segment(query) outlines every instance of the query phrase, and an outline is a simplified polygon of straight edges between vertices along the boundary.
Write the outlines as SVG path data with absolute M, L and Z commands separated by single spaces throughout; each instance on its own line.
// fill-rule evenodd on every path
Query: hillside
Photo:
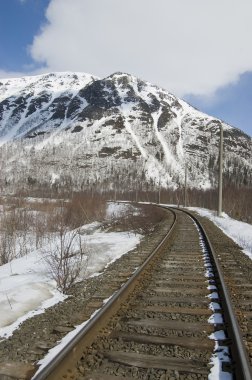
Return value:
M 217 177 L 219 126 L 221 122 L 224 130 L 225 174 L 227 178 L 240 184 L 252 184 L 252 144 L 251 137 L 213 117 L 200 112 L 165 90 L 125 73 L 115 73 L 103 79 L 81 73 L 51 73 L 46 75 L 0 80 L 0 177 L 1 185 L 13 189 L 19 186 L 26 187 L 43 184 L 80 189 L 92 188 L 109 189 L 119 188 L 128 189 L 152 189 L 156 187 L 175 188 L 184 183 L 185 161 L 188 167 L 188 182 L 191 187 L 207 189 L 216 185 Z

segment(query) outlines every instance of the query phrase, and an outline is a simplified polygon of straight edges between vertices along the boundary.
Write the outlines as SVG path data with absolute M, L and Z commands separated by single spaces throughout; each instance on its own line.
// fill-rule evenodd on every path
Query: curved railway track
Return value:
M 208 379 L 212 364 L 213 352 L 217 350 L 222 360 L 223 370 L 228 371 L 234 379 L 244 380 L 252 380 L 251 368 L 248 357 L 218 261 L 210 242 L 203 228 L 194 216 L 185 211 L 168 209 L 173 213 L 174 221 L 166 236 L 145 262 L 136 270 L 134 274 L 108 301 L 95 315 L 56 356 L 33 377 L 34 380 L 54 379 L 103 380 L 138 379 L 159 380 L 178 379 Z

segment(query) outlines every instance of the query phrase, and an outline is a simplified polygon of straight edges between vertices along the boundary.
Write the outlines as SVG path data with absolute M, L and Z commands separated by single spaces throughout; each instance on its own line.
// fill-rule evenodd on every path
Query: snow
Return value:
M 0 87 L 0 102 L 2 106 L 2 113 L 0 129 L 0 154 L 3 158 L 1 166 L 2 177 L 12 185 L 14 191 L 17 184 L 23 183 L 24 173 L 28 173 L 29 177 L 38 182 L 54 183 L 54 173 L 58 174 L 60 179 L 55 178 L 55 183 L 61 182 L 66 178 L 71 179 L 74 188 L 79 189 L 92 183 L 109 183 L 108 188 L 112 187 L 108 181 L 113 172 L 113 179 L 119 173 L 128 173 L 129 177 L 138 177 L 144 175 L 146 182 L 167 188 L 174 188 L 184 182 L 185 158 L 188 165 L 188 186 L 199 188 L 210 188 L 214 183 L 207 170 L 211 157 L 213 168 L 218 164 L 216 160 L 218 137 L 218 128 L 216 124 L 219 120 L 198 111 L 183 101 L 164 90 L 127 74 L 115 74 L 102 80 L 105 87 L 103 93 L 105 99 L 112 100 L 113 95 L 110 88 L 111 80 L 118 95 L 118 106 L 104 110 L 104 114 L 94 117 L 88 108 L 89 100 L 83 94 L 87 85 L 91 87 L 98 80 L 87 73 L 47 73 L 39 76 L 9 79 L 2 79 Z M 237 159 L 249 171 L 252 165 L 246 158 L 251 149 L 251 141 L 242 136 L 230 133 L 227 137 L 230 145 L 227 150 L 227 161 Z M 104 156 L 98 153 L 105 147 L 112 148 L 112 153 Z M 234 163 L 227 169 L 232 173 Z M 160 119 L 162 128 L 156 128 Z M 79 127 L 79 131 L 74 133 L 75 127 Z M 165 122 L 167 111 L 170 116 Z M 227 131 L 229 126 L 222 124 Z M 211 134 L 212 125 L 215 133 Z M 120 125 L 113 124 L 120 121 Z M 128 177 L 124 176 L 123 181 Z
M 227 346 L 222 346 L 221 342 L 226 338 L 224 330 L 216 331 L 209 336 L 209 338 L 215 340 L 215 348 L 210 362 L 211 366 L 210 373 L 207 380 L 232 380 L 232 374 L 222 371 L 222 362 L 230 362 L 229 354 Z M 251 243 L 252 235 L 251 226 L 245 223 L 239 222 L 230 218 L 225 214 L 223 219 L 216 217 L 212 211 L 196 208 L 192 208 L 201 215 L 203 215 L 214 221 L 217 225 L 223 229 L 224 233 L 229 233 L 232 238 L 238 231 L 238 236 L 242 235 L 242 239 L 239 239 L 240 244 L 245 241 L 246 248 Z M 62 339 L 59 345 L 50 350 L 47 356 L 39 362 L 40 366 L 39 371 L 69 342 L 86 324 L 88 320 L 81 325 L 77 326 L 75 330 L 69 333 L 66 337 Z M 219 311 L 221 306 L 216 302 L 210 302 L 209 306 L 213 313 L 207 321 L 211 324 L 223 324 L 223 320 L 222 315 Z M 123 214 L 129 205 L 122 203 L 112 203 L 108 206 L 107 213 L 108 218 L 121 213 Z M 208 256 L 206 249 L 201 243 L 203 252 L 205 256 L 205 266 L 206 276 L 212 273 L 210 268 L 207 260 Z M 209 296 L 209 300 L 215 299 L 219 298 L 215 285 L 208 285 L 207 288 L 213 292 Z M 244 234 L 240 234 L 242 230 Z
M 148 156 L 145 150 L 141 144 L 138 137 L 137 136 L 133 131 L 130 123 L 128 120 L 128 116 L 131 114 L 134 103 L 130 104 L 131 103 L 125 103 L 127 104 L 122 104 L 121 107 L 122 114 L 126 115 L 125 116 L 124 123 L 125 123 L 125 127 L 127 131 L 132 137 L 132 139 L 135 144 L 141 153 L 144 158 L 146 159 Z
M 43 313 L 45 309 L 67 298 L 57 290 L 55 281 L 51 279 L 48 265 L 45 260 L 46 255 L 58 245 L 57 238 L 53 239 L 41 248 L 28 253 L 26 256 L 16 259 L 0 267 L 0 306 L 1 310 L 0 319 L 0 336 L 5 338 L 10 336 L 17 327 L 25 320 L 36 314 Z M 80 230 L 80 235 L 88 253 L 87 265 L 83 271 L 82 276 L 85 278 L 99 274 L 102 271 L 111 263 L 136 247 L 140 240 L 141 235 L 129 232 L 106 232 L 100 229 L 100 223 L 96 222 L 83 226 Z M 118 206 L 110 206 L 109 210 L 113 210 L 119 215 L 122 205 Z M 77 240 L 72 248 L 78 250 Z
M 233 219 L 223 212 L 221 217 L 217 216 L 215 211 L 213 211 L 206 209 L 194 207 L 188 207 L 188 209 L 196 212 L 200 215 L 206 217 L 216 224 L 220 229 L 240 246 L 245 254 L 252 259 L 252 225 Z M 208 380 L 232 380 L 232 374 L 222 371 L 222 362 L 230 362 L 228 346 L 221 346 L 221 340 L 225 339 L 225 334 L 223 330 L 212 333 L 209 338 L 215 340 L 215 347 L 210 364 L 212 365 Z M 211 302 L 210 307 L 214 312 L 208 320 L 209 323 L 214 324 L 223 324 L 223 319 L 221 313 L 217 311 L 221 310 L 218 302 Z M 218 299 L 218 293 L 211 287 L 212 292 L 209 299 Z M 208 268 L 206 272 L 210 272 Z
M 85 242 L 91 250 L 90 256 L 88 260 L 88 266 L 86 270 L 89 276 L 93 275 L 101 271 L 105 268 L 110 264 L 128 252 L 136 247 L 140 240 L 141 235 L 128 232 L 108 232 L 97 231 L 92 235 L 85 236 Z
M 51 249 L 50 244 L 44 247 L 0 267 L 0 305 L 1 309 L 0 322 L 0 336 L 5 338 L 11 336 L 14 330 L 18 328 L 23 321 L 37 314 L 43 313 L 45 309 L 59 302 L 63 301 L 66 297 L 56 289 L 56 283 L 50 279 L 47 267 L 42 255 Z M 95 222 L 82 226 L 80 231 L 90 251 L 86 276 L 93 276 L 97 274 L 122 255 L 134 248 L 139 242 L 141 236 L 126 232 L 106 232 L 101 230 L 101 223 Z M 221 217 L 217 217 L 213 211 L 199 208 L 188 208 L 211 220 L 240 245 L 244 248 L 244 252 L 252 257 L 252 225 L 234 220 L 225 214 Z M 215 349 L 211 361 L 212 366 L 208 380 L 231 380 L 232 376 L 228 373 L 222 371 L 221 362 L 229 360 L 228 348 L 218 343 L 226 337 L 223 330 L 212 333 L 209 338 L 215 340 Z M 40 366 L 38 373 L 89 321 L 85 321 L 64 337 L 57 346 L 50 350 L 46 356 L 39 362 Z M 219 303 L 210 301 L 218 299 L 215 285 L 207 285 L 208 289 L 212 291 L 208 298 L 210 302 L 209 306 L 213 313 L 207 322 L 213 324 L 223 324 Z M 131 204 L 111 202 L 107 206 L 106 219 L 127 215 L 128 212 L 136 210 Z M 207 277 L 211 272 L 205 248 L 201 243 L 205 258 L 205 269 Z M 99 311 L 97 309 L 91 318 Z
M 226 335 L 222 329 L 211 334 L 209 338 L 215 340 L 215 348 L 210 362 L 211 366 L 210 373 L 207 380 L 232 380 L 232 374 L 229 373 L 222 370 L 222 363 L 225 362 L 230 363 L 229 349 L 228 346 L 222 346 L 220 341 L 226 340 Z M 73 337 L 77 335 L 80 330 L 89 322 L 89 320 L 84 322 L 69 333 L 62 339 L 58 345 L 51 349 L 45 357 L 37 363 L 40 365 L 37 374 L 62 350 Z M 207 321 L 211 324 L 218 324 L 220 325 L 224 323 L 221 312 L 219 303 L 215 302 L 210 302 L 209 306 L 213 313 Z M 113 203 L 111 202 L 108 207 L 107 212 L 107 217 L 112 217 L 119 214 L 119 215 L 124 213 L 130 205 L 123 203 Z M 205 262 L 206 274 L 207 276 L 209 274 L 208 253 L 200 235 L 199 235 Z M 215 285 L 207 285 L 207 288 L 212 291 L 208 297 L 210 300 L 219 298 Z M 211 215 L 210 210 L 199 210 L 206 215 Z M 96 310 L 90 319 L 96 314 L 99 310 Z M 108 299 L 103 302 L 106 303 Z M 84 228 L 90 228 L 89 226 Z
M 78 90 L 86 85 L 94 79 L 99 79 L 90 74 L 78 72 L 53 72 L 53 73 L 37 75 L 33 76 L 27 76 L 18 78 L 14 78 L 0 79 L 2 85 L 0 88 L 0 101 L 23 92 L 26 87 L 33 91 L 37 94 L 45 89 L 45 83 L 48 88 L 55 93 L 61 93 L 65 91 L 69 90 L 70 86 L 74 90 Z
M 16 295 L 10 300 L 11 304 L 11 308 L 6 305 L 6 299 L 0 295 L 1 314 L 0 325 L 5 327 L 0 327 L 0 337 L 7 338 L 11 336 L 15 330 L 19 328 L 24 321 L 36 315 L 43 313 L 48 308 L 64 300 L 67 297 L 54 288 L 49 291 L 49 285 L 44 283 L 40 283 L 31 284 L 27 283 L 26 286 L 19 287 L 14 284 L 13 290 L 9 293 Z M 7 298 L 7 293 L 5 293 L 5 294 Z
M 210 339 L 216 340 L 215 341 L 215 351 L 211 359 L 210 363 L 212 366 L 210 373 L 208 377 L 208 380 L 232 380 L 233 378 L 232 374 L 227 372 L 222 371 L 222 362 L 230 362 L 228 348 L 227 346 L 221 346 L 218 342 L 225 339 L 226 338 L 225 334 L 226 333 L 222 330 L 214 332 L 210 335 Z
M 5 100 L 12 101 L 19 97 L 25 97 L 29 95 L 26 106 L 27 107 L 42 94 L 50 94 L 50 98 L 49 101 L 44 101 L 43 107 L 42 105 L 28 118 L 26 112 L 21 112 L 21 117 L 18 119 L 13 118 L 12 108 L 4 108 L 5 115 L 2 119 L 2 122 L 0 146 L 13 139 L 18 135 L 20 137 L 26 134 L 28 129 L 35 123 L 39 124 L 39 119 L 43 123 L 43 114 L 47 109 L 49 114 L 51 114 L 50 107 L 56 98 L 63 95 L 73 98 L 78 92 L 82 88 L 89 84 L 94 79 L 98 79 L 89 74 L 81 73 L 59 72 L 53 73 L 34 76 L 30 76 L 19 78 L 0 79 L 1 84 L 0 89 L 0 102 Z M 64 128 L 64 119 L 61 127 Z M 54 128 L 53 123 L 51 123 L 52 130 Z
M 168 147 L 167 143 L 162 135 L 162 134 L 158 129 L 158 121 L 160 117 L 162 114 L 162 109 L 159 109 L 159 111 L 155 113 L 155 112 L 152 113 L 153 123 L 153 125 L 157 138 L 159 141 L 164 153 L 166 162 L 168 167 L 171 165 L 173 165 L 176 171 L 180 171 L 182 170 L 181 167 L 176 160 L 175 156 L 171 153 Z
M 135 207 L 128 203 L 120 202 L 109 202 L 107 207 L 106 214 L 106 219 L 110 219 L 117 218 L 120 216 L 123 217 L 131 212 L 135 215 L 137 215 L 139 214 L 138 210 L 135 209 Z
M 225 345 L 220 345 L 225 338 L 225 332 L 222 330 L 212 333 L 209 337 L 209 339 L 213 339 L 215 342 L 214 352 L 213 353 L 210 362 L 211 367 L 209 377 L 208 375 L 208 380 L 231 380 L 233 376 L 223 371 L 222 366 L 223 361 L 230 363 L 229 347 Z M 222 324 L 223 322 L 220 304 L 217 302 L 210 302 L 209 307 L 213 313 L 208 320 L 209 324 L 214 324 L 218 323 Z M 200 245 L 202 249 L 205 265 L 205 274 L 208 278 L 209 273 L 211 270 L 209 257 L 209 253 L 204 241 L 202 234 L 199 228 L 194 221 L 194 224 L 198 231 L 199 235 Z M 210 301 L 214 299 L 219 299 L 218 293 L 216 290 L 216 286 L 208 284 L 207 288 L 212 291 L 208 297 Z
M 188 209 L 196 212 L 200 215 L 209 218 L 214 223 L 227 235 L 241 247 L 242 247 L 245 254 L 252 259 L 252 225 L 247 223 L 241 222 L 231 218 L 223 212 L 221 217 L 216 216 L 216 212 L 207 209 L 192 207 L 188 207 Z M 212 356 L 210 364 L 212 365 L 208 379 L 209 380 L 233 380 L 232 374 L 222 371 L 222 362 L 230 362 L 228 346 L 222 346 L 220 342 L 226 338 L 224 331 L 220 330 L 213 333 L 208 338 L 215 340 L 215 345 L 214 352 Z M 221 314 L 219 311 L 221 306 L 216 302 L 211 302 L 210 307 L 214 312 L 208 320 L 209 324 L 223 324 L 224 322 Z M 213 290 L 209 297 L 211 299 L 217 299 L 219 294 L 215 291 L 215 286 L 211 286 L 211 290 Z
M 223 213 L 221 217 L 217 216 L 215 211 L 213 211 L 206 209 L 194 207 L 189 207 L 188 209 L 196 212 L 200 215 L 208 218 L 215 224 L 228 236 L 233 240 L 242 248 L 244 253 L 250 258 L 252 259 L 252 225 L 247 223 L 235 220 L 228 216 L 227 214 Z

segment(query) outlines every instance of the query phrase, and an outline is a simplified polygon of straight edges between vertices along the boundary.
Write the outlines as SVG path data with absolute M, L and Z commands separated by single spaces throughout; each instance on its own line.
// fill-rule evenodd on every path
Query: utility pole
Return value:
M 158 197 L 158 204 L 160 204 L 161 200 L 161 182 L 159 177 L 159 182 Z
M 187 165 L 185 162 L 185 176 L 184 191 L 184 207 L 188 206 L 187 205 Z
M 218 192 L 218 216 L 221 216 L 222 212 L 222 179 L 223 161 L 223 129 L 222 124 L 219 125 L 220 131 L 219 150 L 219 173 Z

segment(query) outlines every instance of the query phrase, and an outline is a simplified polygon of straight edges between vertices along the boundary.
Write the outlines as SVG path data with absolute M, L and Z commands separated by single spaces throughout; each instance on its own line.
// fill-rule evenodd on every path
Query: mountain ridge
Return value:
M 239 183 L 252 184 L 251 172 L 252 164 L 251 159 L 252 139 L 242 131 L 200 111 L 165 90 L 126 73 L 116 72 L 105 78 L 101 79 L 89 74 L 63 72 L 65 73 L 52 73 L 31 77 L 0 79 L 0 132 L 1 182 L 11 185 L 35 183 L 65 184 L 80 189 L 96 186 L 112 188 L 120 183 L 124 186 L 126 175 L 130 179 L 127 187 L 143 186 L 148 188 L 158 186 L 175 188 L 183 185 L 186 160 L 189 172 L 189 186 L 204 189 L 216 186 L 217 179 L 218 141 L 219 124 L 223 125 L 225 144 L 225 173 L 229 179 L 239 174 Z M 143 185 L 137 184 L 140 177 Z M 18 150 L 20 158 L 15 157 Z

